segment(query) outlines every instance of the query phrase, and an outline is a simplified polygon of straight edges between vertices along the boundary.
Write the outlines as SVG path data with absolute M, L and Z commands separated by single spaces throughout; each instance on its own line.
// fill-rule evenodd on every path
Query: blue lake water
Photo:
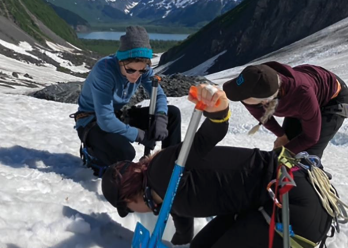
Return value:
M 92 32 L 88 33 L 77 33 L 78 38 L 87 39 L 93 39 L 112 40 L 119 40 L 121 36 L 125 34 L 125 32 Z M 183 40 L 187 38 L 189 34 L 168 34 L 152 33 L 148 33 L 151 40 L 174 40 L 179 41 Z

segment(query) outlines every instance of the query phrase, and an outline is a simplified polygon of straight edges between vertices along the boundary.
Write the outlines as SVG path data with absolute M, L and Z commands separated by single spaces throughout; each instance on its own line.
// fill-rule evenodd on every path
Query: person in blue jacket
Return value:
M 166 96 L 162 88 L 158 86 L 154 120 L 152 125 L 149 129 L 149 107 L 131 108 L 128 112 L 127 123 L 121 119 L 122 114 L 121 108 L 128 103 L 141 84 L 151 98 L 152 88 L 152 77 L 154 73 L 151 67 L 152 50 L 150 44 L 148 35 L 145 29 L 139 26 L 131 26 L 126 28 L 126 34 L 120 37 L 120 48 L 115 54 L 100 59 L 94 66 L 86 79 L 78 100 L 78 111 L 75 115 L 77 133 L 82 142 L 97 159 L 107 166 L 122 160 L 128 160 L 132 161 L 135 157 L 136 153 L 131 143 L 137 142 L 152 150 L 155 146 L 155 141 L 162 141 L 162 148 L 181 143 L 181 119 L 180 110 L 174 106 L 168 106 Z

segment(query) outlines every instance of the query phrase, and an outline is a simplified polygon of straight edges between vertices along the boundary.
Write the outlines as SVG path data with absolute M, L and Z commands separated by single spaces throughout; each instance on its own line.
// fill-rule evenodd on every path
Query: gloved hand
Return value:
M 155 114 L 153 123 L 150 128 L 149 132 L 150 132 L 152 138 L 157 141 L 163 141 L 168 135 L 167 124 L 168 126 L 168 119 L 167 115 L 163 114 Z
M 149 136 L 147 131 L 144 131 L 140 129 L 138 129 L 138 135 L 135 141 L 138 142 L 151 150 L 153 150 L 154 149 L 156 144 L 154 143 L 157 142 L 153 139 L 148 139 Z
M 282 135 L 284 136 L 278 137 L 277 138 L 274 142 L 274 149 L 284 146 L 288 143 L 289 143 L 289 140 L 286 134 Z

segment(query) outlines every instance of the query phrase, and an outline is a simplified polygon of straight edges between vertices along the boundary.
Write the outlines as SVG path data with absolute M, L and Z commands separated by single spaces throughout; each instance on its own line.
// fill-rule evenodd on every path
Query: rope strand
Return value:
M 348 217 L 346 211 L 345 213 L 345 208 L 348 209 L 348 205 L 340 200 L 335 189 L 331 184 L 327 176 L 324 171 L 317 167 L 313 166 L 312 170 L 308 170 L 309 177 L 314 189 L 317 193 L 322 202 L 323 206 L 326 210 L 329 215 L 335 218 L 343 218 L 344 222 L 348 221 Z

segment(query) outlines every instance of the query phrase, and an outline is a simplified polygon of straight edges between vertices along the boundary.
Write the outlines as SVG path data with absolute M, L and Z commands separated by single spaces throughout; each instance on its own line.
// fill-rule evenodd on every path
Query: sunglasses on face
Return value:
M 125 70 L 127 74 L 133 74 L 138 71 L 140 73 L 138 74 L 143 74 L 148 72 L 149 70 L 150 69 L 145 69 L 137 70 L 130 68 L 126 68 L 124 64 L 123 65 Z

